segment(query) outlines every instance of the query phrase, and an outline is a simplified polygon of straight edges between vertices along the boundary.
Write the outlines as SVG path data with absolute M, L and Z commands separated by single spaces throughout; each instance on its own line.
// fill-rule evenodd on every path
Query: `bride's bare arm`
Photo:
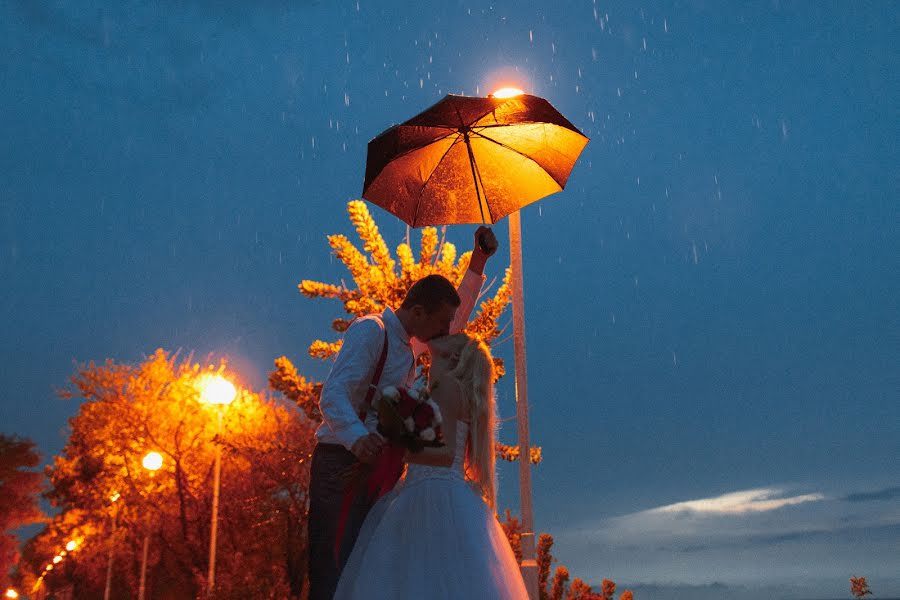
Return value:
M 407 462 L 412 463 L 433 466 L 450 467 L 453 462 L 456 450 L 456 436 L 457 420 L 460 414 L 462 391 L 460 384 L 453 377 L 442 377 L 437 384 L 433 386 L 432 397 L 440 409 L 442 416 L 442 429 L 444 446 L 437 448 L 426 447 L 419 453 L 407 453 Z

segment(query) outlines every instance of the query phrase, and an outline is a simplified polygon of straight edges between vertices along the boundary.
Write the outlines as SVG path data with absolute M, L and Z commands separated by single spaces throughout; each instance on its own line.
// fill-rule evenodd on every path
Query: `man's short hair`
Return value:
M 441 275 L 433 274 L 420 279 L 410 287 L 401 306 L 404 309 L 409 309 L 416 305 L 422 305 L 427 314 L 433 313 L 440 309 L 445 303 L 457 307 L 461 304 L 461 300 L 456 290 L 450 281 Z

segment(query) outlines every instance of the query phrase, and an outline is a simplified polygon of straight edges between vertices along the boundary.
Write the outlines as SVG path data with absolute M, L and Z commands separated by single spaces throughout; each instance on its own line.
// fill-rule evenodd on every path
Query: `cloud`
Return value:
M 892 487 L 890 488 L 886 488 L 872 492 L 867 492 L 853 493 L 846 496 L 843 500 L 850 502 L 865 502 L 891 500 L 891 499 L 900 498 L 900 487 Z
M 765 512 L 809 502 L 819 501 L 825 499 L 825 495 L 818 493 L 808 494 L 790 497 L 776 497 L 783 494 L 783 490 L 772 488 L 761 488 L 734 492 L 714 497 L 686 501 L 660 507 L 645 512 L 649 514 L 681 514 L 738 515 Z

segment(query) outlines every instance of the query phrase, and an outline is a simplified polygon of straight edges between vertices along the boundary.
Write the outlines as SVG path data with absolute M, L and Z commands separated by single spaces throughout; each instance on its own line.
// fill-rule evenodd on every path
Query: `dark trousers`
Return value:
M 332 600 L 342 571 L 352 550 L 362 524 L 372 505 L 361 493 L 356 495 L 346 523 L 338 560 L 335 560 L 335 545 L 341 509 L 347 488 L 348 479 L 347 474 L 355 469 L 368 469 L 357 460 L 353 454 L 340 445 L 318 443 L 314 449 L 311 468 L 309 521 L 308 526 L 309 540 L 309 600 Z

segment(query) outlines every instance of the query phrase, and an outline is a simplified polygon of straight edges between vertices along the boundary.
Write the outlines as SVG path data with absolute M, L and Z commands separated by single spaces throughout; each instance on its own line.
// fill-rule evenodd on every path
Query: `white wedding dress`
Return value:
M 376 503 L 366 518 L 338 585 L 334 600 L 398 600 L 402 599 L 455 600 L 527 600 L 527 594 L 518 564 L 506 537 L 494 514 L 464 478 L 463 463 L 469 425 L 458 421 L 455 459 L 451 467 L 438 467 L 410 464 L 404 477 L 395 488 Z

